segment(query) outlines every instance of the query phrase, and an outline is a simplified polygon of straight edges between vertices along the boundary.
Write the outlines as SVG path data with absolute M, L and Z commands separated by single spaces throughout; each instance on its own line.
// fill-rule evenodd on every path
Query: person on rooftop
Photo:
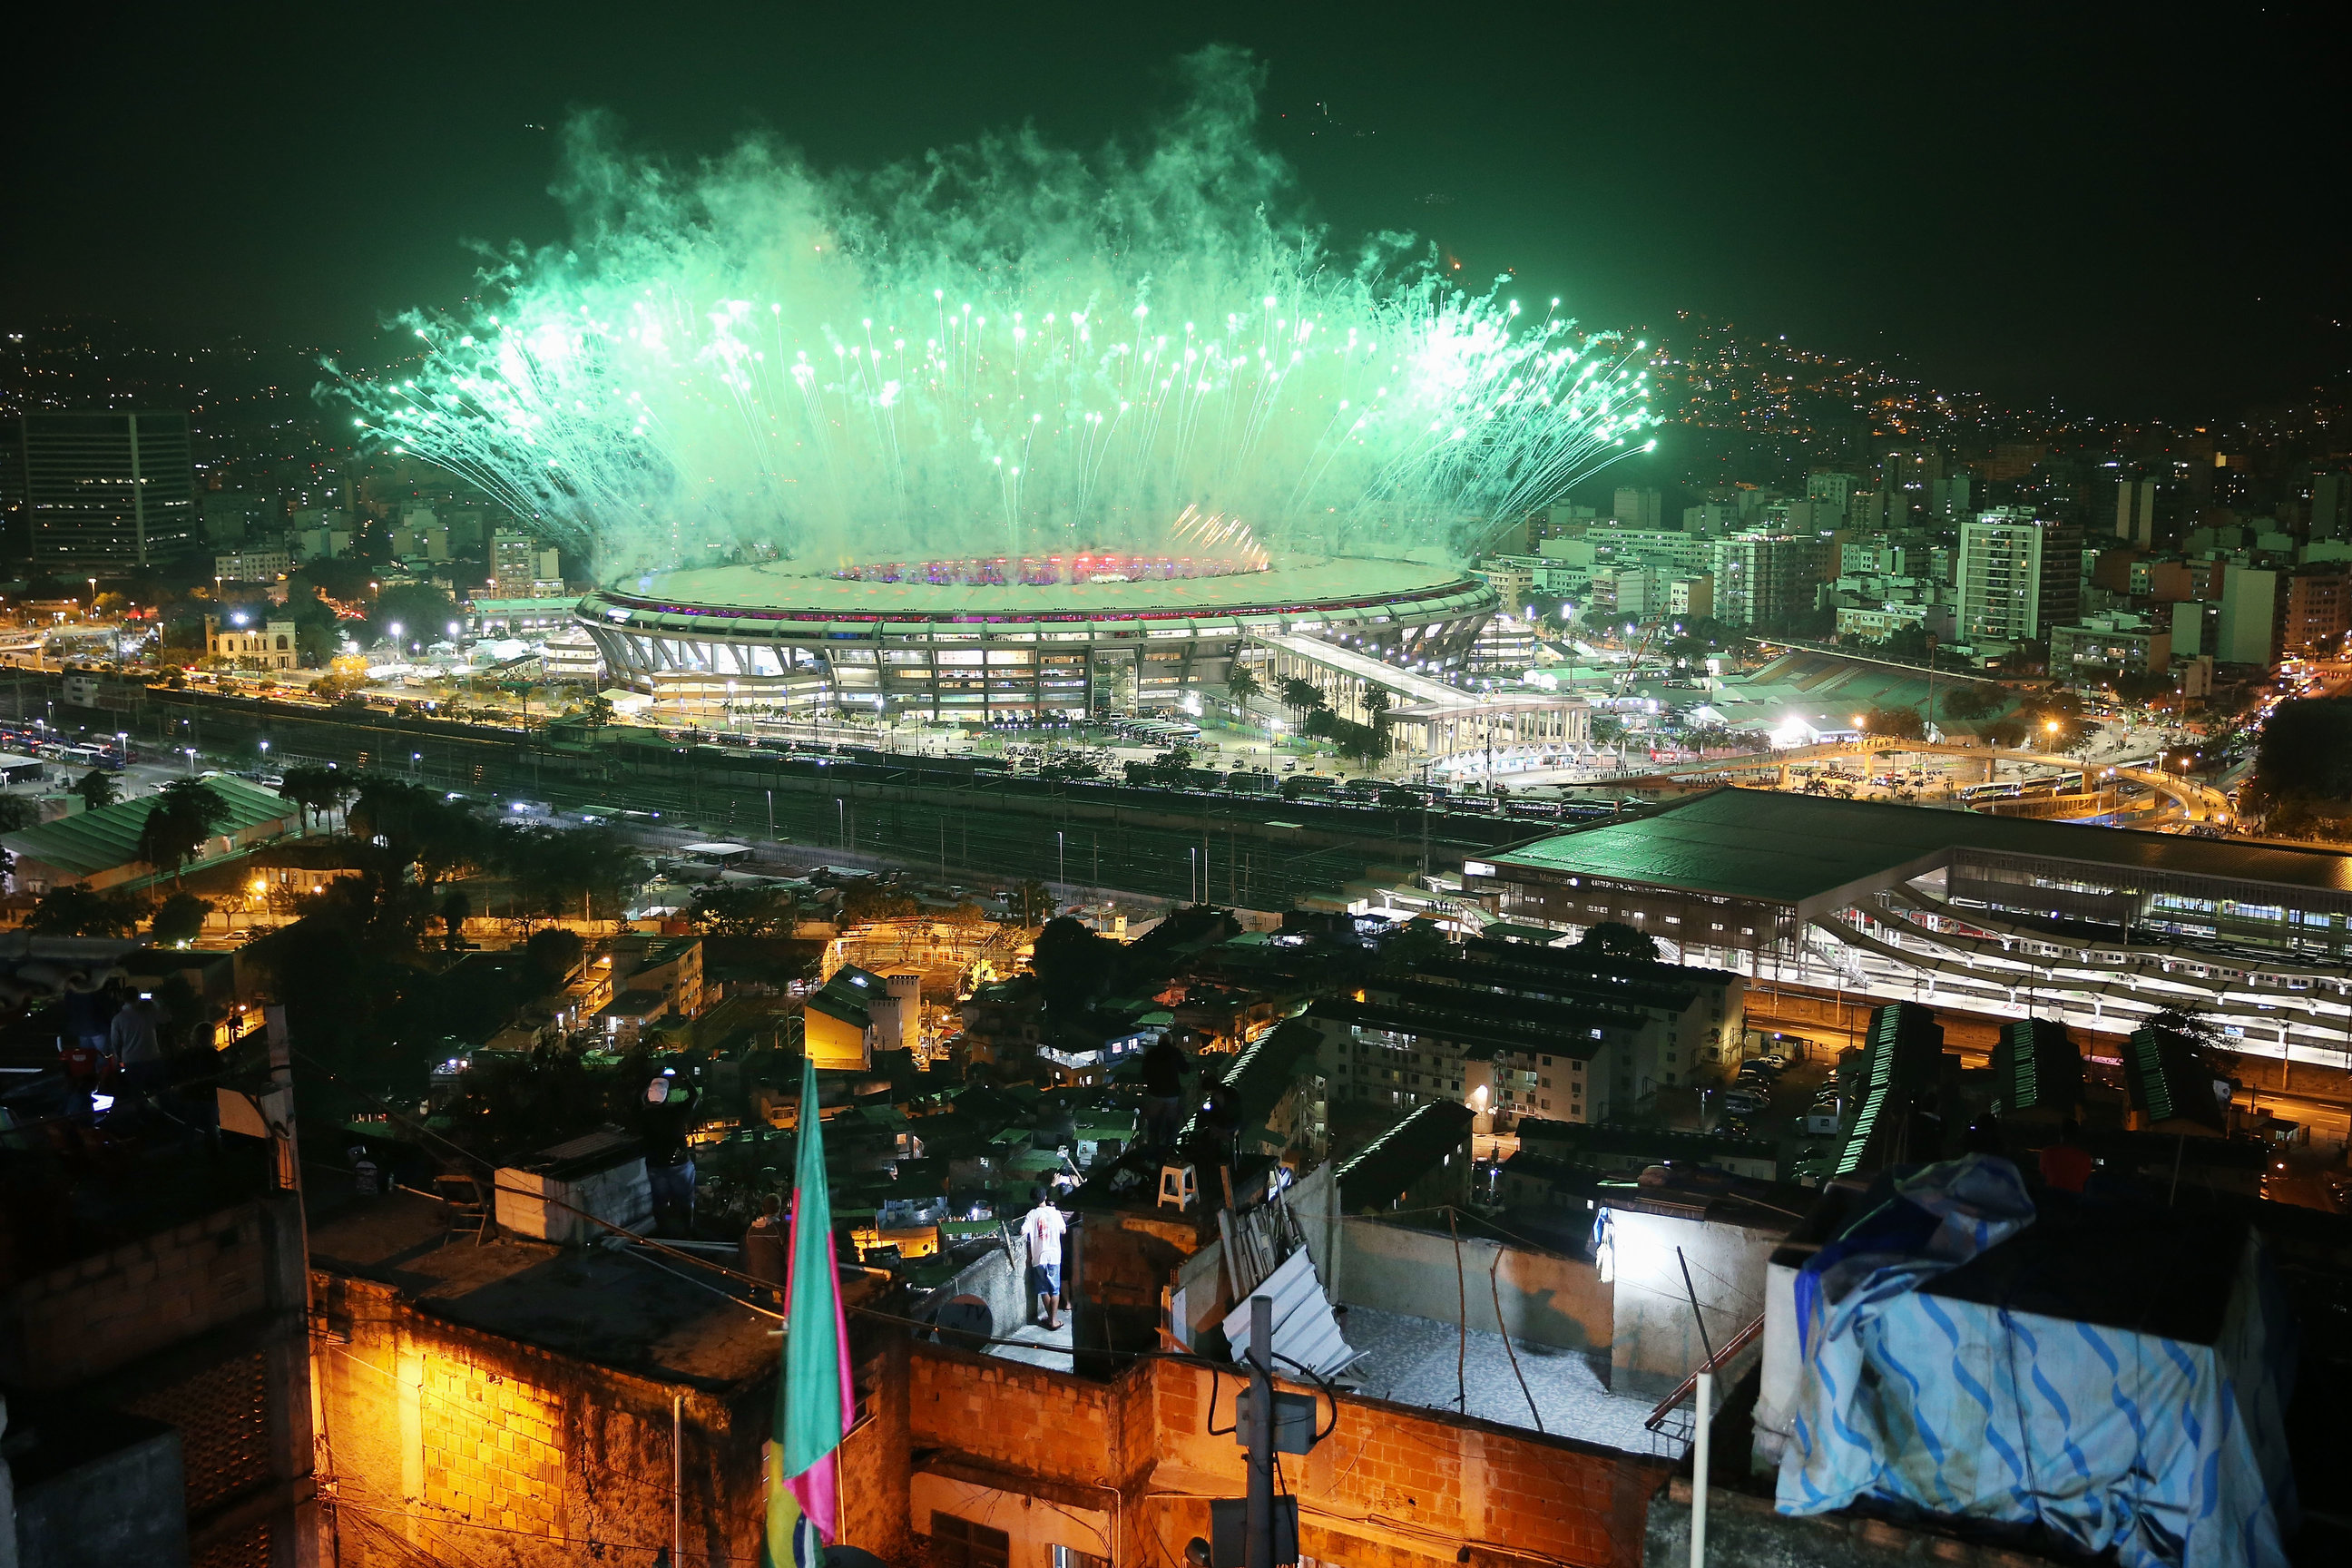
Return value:
M 1057 1310 L 1061 1294 L 1061 1267 L 1063 1240 L 1068 1222 L 1055 1205 L 1048 1188 L 1033 1188 L 1033 1208 L 1024 1218 L 1021 1231 L 1027 1263 L 1025 1292 L 1032 1303 L 1031 1321 L 1034 1324 L 1042 1311 L 1048 1332 L 1059 1330 Z
M 1184 1121 L 1187 1108 L 1183 1080 L 1193 1066 L 1171 1032 L 1163 1032 L 1157 1043 L 1145 1053 L 1141 1064 L 1145 1099 L 1143 1111 L 1145 1144 L 1158 1150 L 1173 1151 Z
M 692 1236 L 698 1173 L 687 1139 L 693 1128 L 699 1089 L 679 1081 L 667 1070 L 649 1081 L 639 1114 L 639 1131 L 646 1147 L 646 1163 L 656 1230 L 688 1237 Z

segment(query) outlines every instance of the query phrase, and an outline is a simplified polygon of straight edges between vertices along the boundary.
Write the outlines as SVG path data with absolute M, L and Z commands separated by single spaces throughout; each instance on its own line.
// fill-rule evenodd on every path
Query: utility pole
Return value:
M 1272 1299 L 1262 1292 L 1250 1298 L 1251 1329 L 1248 1351 L 1251 1398 L 1244 1433 L 1247 1454 L 1246 1529 L 1245 1568 L 1275 1568 L 1274 1390 L 1271 1372 Z

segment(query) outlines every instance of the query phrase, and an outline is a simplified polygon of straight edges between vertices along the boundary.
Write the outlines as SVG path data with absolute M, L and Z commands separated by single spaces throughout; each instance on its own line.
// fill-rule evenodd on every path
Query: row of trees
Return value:
M 137 934 L 143 924 L 151 940 L 169 946 L 193 942 L 201 932 L 205 918 L 215 905 L 185 890 L 175 891 L 158 901 L 141 894 L 116 890 L 96 891 L 82 886 L 65 886 L 48 892 L 26 918 L 25 930 L 42 935 L 125 938 Z

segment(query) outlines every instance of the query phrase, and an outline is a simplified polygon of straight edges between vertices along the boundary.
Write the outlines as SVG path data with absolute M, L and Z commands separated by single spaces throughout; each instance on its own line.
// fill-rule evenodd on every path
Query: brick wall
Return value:
M 0 1381 L 37 1391 L 68 1387 L 272 1306 L 269 1248 L 258 1205 L 246 1203 L 26 1279 L 0 1299 Z
M 1542 1559 L 1598 1568 L 1639 1563 L 1645 1503 L 1668 1473 L 1663 1461 L 1474 1421 L 1451 1419 L 1377 1401 L 1342 1397 L 1332 1434 L 1307 1456 L 1284 1459 L 1286 1483 L 1301 1500 L 1302 1552 L 1335 1568 L 1429 1568 L 1467 1548 L 1474 1563 Z M 1186 1542 L 1209 1532 L 1208 1498 L 1244 1494 L 1244 1455 L 1232 1436 L 1208 1433 L 1213 1391 L 1217 1423 L 1231 1426 L 1238 1378 L 1172 1361 L 1139 1362 L 1108 1384 L 929 1345 L 915 1345 L 908 1381 L 913 1468 L 950 1468 L 969 1477 L 975 1463 L 998 1476 L 998 1489 L 1049 1496 L 1056 1487 L 1118 1489 L 1121 1563 L 1181 1562 Z
M 768 1432 L 773 1382 L 720 1392 L 674 1384 L 551 1353 L 430 1316 L 378 1283 L 320 1273 L 315 1286 L 328 1332 L 318 1346 L 316 1369 L 341 1568 L 411 1568 L 421 1560 L 518 1568 L 573 1568 L 585 1562 L 644 1563 L 671 1542 L 674 1441 L 683 1453 L 688 1563 L 756 1561 L 761 1518 L 761 1446 Z
M 562 1415 L 559 1399 L 549 1391 L 453 1357 L 435 1356 L 423 1361 L 419 1420 L 425 1504 L 449 1516 L 533 1535 L 563 1535 L 564 1454 L 557 1440 Z
M 1000 1358 L 955 1352 L 923 1345 L 911 1358 L 908 1389 L 910 1440 L 916 1448 L 946 1447 L 1017 1470 L 1091 1482 L 1112 1480 L 1115 1387 Z

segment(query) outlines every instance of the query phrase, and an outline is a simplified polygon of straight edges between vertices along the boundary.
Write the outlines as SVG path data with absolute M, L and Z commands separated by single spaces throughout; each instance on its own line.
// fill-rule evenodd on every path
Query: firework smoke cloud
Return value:
M 422 353 L 411 374 L 336 380 L 372 443 L 427 459 L 476 484 L 543 536 L 593 554 L 604 576 L 732 556 L 790 561 L 815 574 L 875 560 L 1214 547 L 1240 558 L 1458 553 L 1612 459 L 1641 447 L 1648 416 L 1634 345 L 1522 309 L 1501 287 L 1469 294 L 1446 282 L 1411 237 L 1383 235 L 1342 256 L 1315 228 L 1289 222 L 1290 176 L 1255 138 L 1259 71 L 1243 56 L 1214 50 L 1187 60 L 1189 100 L 1139 150 L 1076 154 L 1023 131 L 865 174 L 824 174 L 766 140 L 687 171 L 623 153 L 593 119 L 572 126 L 561 193 L 575 222 L 572 243 L 503 259 L 471 315 L 410 314 Z

